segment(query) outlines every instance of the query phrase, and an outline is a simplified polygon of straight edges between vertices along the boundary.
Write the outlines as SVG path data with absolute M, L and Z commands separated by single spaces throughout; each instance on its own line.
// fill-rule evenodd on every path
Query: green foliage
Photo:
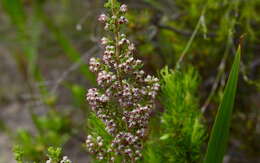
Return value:
M 66 85 L 69 89 L 71 91 L 73 102 L 73 104 L 75 107 L 84 109 L 86 108 L 86 104 L 85 99 L 86 89 L 83 87 L 79 85 L 75 84 L 66 84 Z
M 147 146 L 147 149 L 145 157 L 146 162 L 154 163 L 163 162 L 186 163 L 198 162 L 201 158 L 201 147 L 205 137 L 205 131 L 204 127 L 201 122 L 201 116 L 198 104 L 198 99 L 197 94 L 199 81 L 197 72 L 192 68 L 188 68 L 187 71 L 175 71 L 169 70 L 167 67 L 161 70 L 162 82 L 162 91 L 160 100 L 164 108 L 164 112 L 162 114 L 159 118 L 154 120 L 154 124 L 151 126 L 155 126 L 159 124 L 159 128 L 152 128 L 152 134 L 151 139 Z
M 112 8 L 115 9 L 119 9 L 120 5 L 120 3 L 116 0 L 108 0 L 104 5 L 105 8 L 112 9 Z
M 136 31 L 132 32 L 145 37 L 149 37 L 153 34 L 152 40 L 148 40 L 139 46 L 143 46 L 147 41 L 153 43 L 155 48 L 153 53 L 160 54 L 160 59 L 163 59 L 167 65 L 174 66 L 180 56 L 185 52 L 186 54 L 184 61 L 191 61 L 197 68 L 201 68 L 201 75 L 208 76 L 214 69 L 216 64 L 218 64 L 225 54 L 224 51 L 231 53 L 231 49 L 235 46 L 233 41 L 243 33 L 247 33 L 247 41 L 245 49 L 249 55 L 245 58 L 250 58 L 249 56 L 254 54 L 254 48 L 249 48 L 253 45 L 257 46 L 259 41 L 259 33 L 257 29 L 259 25 L 259 12 L 256 12 L 259 8 L 260 1 L 229 1 L 199 0 L 179 0 L 171 1 L 163 0 L 159 1 L 153 0 L 142 0 L 159 10 L 155 12 L 150 11 L 150 23 L 154 23 L 156 20 L 157 29 L 156 33 L 150 32 L 146 35 L 142 35 Z M 152 28 L 150 26 L 139 22 L 139 23 L 142 28 L 139 27 L 139 31 L 144 32 L 143 30 Z M 144 13 L 140 12 L 138 17 L 142 17 Z M 150 54 L 143 49 L 144 55 Z M 211 71 L 205 71 L 205 69 L 210 69 Z M 154 54 L 151 58 L 157 57 Z M 196 33 L 196 37 L 194 37 L 194 33 Z M 189 47 L 187 52 L 186 47 Z M 158 11 L 162 12 L 158 14 Z
M 107 138 L 111 137 L 110 134 L 109 135 L 105 129 L 105 125 L 94 113 L 90 113 L 89 118 L 88 116 L 87 127 L 89 133 L 93 133 L 94 136 L 101 136 L 105 138 Z
M 113 139 L 113 138 L 105 129 L 106 126 L 105 125 L 95 114 L 95 113 L 92 112 L 87 118 L 88 118 L 86 122 L 87 133 L 92 133 L 90 134 L 94 137 L 98 137 L 99 136 L 103 138 L 103 143 L 106 148 L 109 148 Z M 104 162 L 104 163 L 109 161 L 107 160 L 98 160 L 93 157 L 91 161 L 92 162 L 98 162 L 96 163 Z M 114 161 L 117 163 L 118 161 L 118 163 L 122 161 L 120 155 L 116 157 Z
M 59 147 L 54 147 L 50 146 L 52 147 L 48 147 L 46 157 L 42 157 L 42 158 L 36 161 L 30 161 L 30 162 L 37 163 L 41 163 L 46 161 L 46 163 L 71 163 L 71 162 L 66 155 L 62 158 L 61 159 L 62 149 Z M 20 146 L 16 145 L 13 149 L 13 154 L 17 163 L 28 163 L 28 161 L 24 161 L 26 160 L 25 158 L 24 151 Z M 48 159 L 48 160 L 45 159 L 49 158 Z
M 61 158 L 60 159 L 61 155 L 61 150 L 62 152 L 61 148 L 59 148 L 49 147 L 48 150 L 48 154 L 47 154 L 50 159 L 51 159 L 53 163 L 58 163 Z
M 162 80 L 164 84 L 162 91 L 162 96 L 160 100 L 165 112 L 156 114 L 161 114 L 161 116 L 156 116 L 151 123 L 151 137 L 146 151 L 145 161 L 154 163 L 161 162 L 195 162 L 201 159 L 200 148 L 204 140 L 205 131 L 201 121 L 201 116 L 199 112 L 198 100 L 199 96 L 208 94 L 208 81 L 217 76 L 219 83 L 225 79 L 225 69 L 230 65 L 237 38 L 243 33 L 247 34 L 243 50 L 248 55 L 242 56 L 245 66 L 244 79 L 247 83 L 241 82 L 242 92 L 238 92 L 239 104 L 234 115 L 234 125 L 232 129 L 232 135 L 241 145 L 243 154 L 258 155 L 259 147 L 258 139 L 259 135 L 256 129 L 258 104 L 251 103 L 260 87 L 258 57 L 260 34 L 259 30 L 260 14 L 259 10 L 260 5 L 259 0 L 224 0 L 220 1 L 212 0 L 134 0 L 132 6 L 138 5 L 137 10 L 131 10 L 128 15 L 130 31 L 126 31 L 126 35 L 131 35 L 133 40 L 137 40 L 138 57 L 146 62 L 146 68 L 153 73 L 164 65 L 175 66 L 182 54 L 186 54 L 181 64 L 185 67 L 187 62 L 198 69 L 203 79 L 202 90 L 205 92 L 197 92 L 198 82 L 197 75 L 192 68 L 187 70 L 171 71 L 167 69 L 163 70 Z M 46 116 L 39 116 L 30 111 L 36 131 L 32 133 L 26 130 L 18 130 L 13 143 L 20 145 L 14 148 L 15 157 L 18 162 L 26 160 L 44 160 L 47 147 L 51 144 L 55 147 L 62 146 L 70 136 L 71 128 L 79 132 L 82 128 L 71 125 L 70 116 L 64 116 L 63 113 L 54 111 L 57 103 L 68 99 L 67 95 L 57 91 L 58 94 L 51 94 L 44 83 L 46 78 L 50 83 L 57 78 L 52 75 L 54 71 L 49 67 L 45 67 L 47 56 L 54 60 L 63 60 L 65 68 L 67 59 L 71 60 L 69 64 L 79 65 L 80 72 L 75 71 L 73 75 L 83 76 L 93 84 L 95 81 L 80 53 L 92 46 L 99 30 L 94 21 L 89 21 L 97 11 L 97 6 L 101 6 L 99 1 L 92 2 L 88 5 L 82 5 L 83 1 L 64 0 L 60 1 L 32 0 L 1 0 L 1 27 L 0 31 L 1 35 L 0 41 L 7 40 L 7 42 L 1 42 L 1 54 L 4 54 L 2 47 L 13 54 L 21 74 L 15 74 L 18 76 L 22 75 L 26 81 L 30 84 L 29 88 L 23 88 L 25 93 L 34 92 L 31 96 L 47 105 L 46 109 L 51 110 Z M 72 101 L 68 100 L 65 105 L 71 108 L 82 108 L 74 111 L 73 118 L 80 111 L 88 112 L 84 95 L 87 89 L 77 84 L 73 83 L 67 86 L 72 95 Z M 105 132 L 103 123 L 95 115 L 91 114 L 88 123 L 86 135 L 92 132 L 105 138 L 104 143 L 111 141 L 111 137 Z M 210 106 L 211 108 L 207 110 L 207 119 L 212 119 L 216 109 L 214 103 L 219 103 L 224 91 L 216 86 Z M 0 130 L 9 135 L 13 135 L 4 120 L 0 120 Z M 216 75 L 216 67 L 223 60 L 224 65 L 222 70 Z M 74 30 L 77 23 L 82 24 L 82 31 Z M 211 155 L 217 154 L 221 155 L 224 150 L 220 152 L 213 151 Z M 20 93 L 18 97 L 11 97 L 11 99 L 20 99 Z M 241 130 L 241 124 L 248 124 Z M 107 3 L 106 7 L 111 7 L 111 3 Z M 225 144 L 223 139 L 219 145 Z M 62 83 L 68 83 L 66 78 Z M 85 6 L 90 6 L 87 11 Z M 205 13 L 201 12 L 206 7 Z M 253 88 L 248 88 L 250 83 Z M 171 28 L 163 28 L 163 25 Z M 61 7 L 63 14 L 61 18 Z M 93 36 L 88 33 L 95 33 Z M 43 76 L 42 72 L 48 75 Z M 4 95 L 10 92 L 3 92 Z M 57 56 L 57 51 L 61 55 Z
M 13 151 L 14 157 L 17 162 L 18 163 L 23 163 L 23 156 L 24 154 L 21 148 L 17 145 L 15 147 L 14 145 Z
M 3 0 L 2 3 L 4 8 L 9 15 L 12 22 L 12 23 L 16 25 L 18 29 L 22 32 L 24 29 L 25 31 L 25 24 L 26 20 L 25 11 L 24 13 L 22 2 L 19 0 L 11 0 L 13 1 L 7 0 Z
M 101 136 L 103 138 L 104 142 L 103 142 L 105 146 L 109 146 L 110 143 L 113 138 L 105 129 L 106 126 L 105 125 L 92 111 L 90 114 L 91 115 L 88 115 L 86 123 L 87 129 L 87 133 L 91 133 L 94 137 Z
M 16 144 L 18 144 L 23 151 L 23 158 L 26 160 L 34 161 L 38 161 L 42 160 L 45 156 L 45 152 L 49 146 L 52 146 L 57 147 L 61 146 L 67 141 L 70 136 L 71 130 L 71 125 L 69 120 L 68 117 L 64 116 L 61 114 L 57 112 L 51 111 L 45 116 L 35 116 L 34 123 L 37 129 L 37 133 L 33 134 L 26 130 L 22 129 L 18 130 L 16 134 L 15 140 Z
M 42 116 L 35 114 L 33 109 L 29 108 L 32 120 L 36 129 L 36 133 L 32 133 L 24 129 L 21 129 L 9 134 L 14 136 L 14 144 L 18 144 L 23 150 L 23 155 L 25 160 L 33 160 L 38 161 L 45 157 L 44 153 L 49 145 L 58 146 L 63 145 L 70 138 L 71 126 L 70 117 L 56 111 L 57 97 L 56 95 L 49 91 L 45 84 L 38 84 L 41 83 L 45 83 L 45 78 L 41 72 L 38 64 L 39 44 L 42 38 L 42 27 L 47 26 L 61 47 L 70 59 L 81 66 L 79 66 L 82 74 L 85 75 L 90 82 L 93 75 L 89 73 L 87 65 L 82 64 L 83 61 L 80 54 L 61 30 L 54 24 L 52 19 L 47 17 L 43 9 L 44 7 L 44 1 L 36 0 L 25 4 L 23 0 L 4 0 L 0 2 L 2 4 L 5 12 L 10 19 L 11 24 L 12 23 L 16 33 L 16 38 L 18 45 L 13 53 L 22 74 L 28 85 L 27 91 L 28 91 L 32 97 L 36 96 L 40 99 L 36 99 L 47 105 L 46 109 L 51 109 L 46 115 Z M 79 96 L 75 90 L 74 88 L 72 91 L 73 95 Z M 80 99 L 75 102 L 75 107 L 79 107 L 78 103 Z M 26 9 L 30 7 L 30 11 Z M 95 84 L 95 81 L 91 81 Z M 85 96 L 81 94 L 81 97 Z M 82 97 L 80 102 L 82 103 Z
M 33 15 L 32 13 L 29 17 L 26 13 L 23 5 L 21 0 L 3 0 L 2 3 L 4 8 L 15 28 L 17 32 L 17 38 L 18 42 L 22 45 L 22 54 L 16 54 L 16 59 L 17 57 L 18 62 L 22 62 L 20 58 L 27 58 L 24 61 L 28 62 L 28 65 L 24 65 L 28 68 L 24 71 L 28 71 L 26 75 L 29 75 L 29 77 L 35 77 L 36 79 L 36 76 L 38 69 L 36 65 L 38 54 L 38 47 L 40 38 L 41 30 L 41 23 L 39 22 L 39 18 L 37 12 L 37 10 L 33 10 Z M 20 56 L 20 55 L 24 55 L 25 56 Z
M 223 161 L 224 153 L 225 155 L 228 140 L 229 130 L 231 121 L 232 113 L 235 97 L 237 85 L 239 71 L 240 61 L 240 55 L 241 51 L 239 47 L 234 61 L 228 81 L 226 85 L 223 98 L 218 110 L 218 111 L 212 131 L 209 142 L 206 157 L 204 163 L 220 163 Z

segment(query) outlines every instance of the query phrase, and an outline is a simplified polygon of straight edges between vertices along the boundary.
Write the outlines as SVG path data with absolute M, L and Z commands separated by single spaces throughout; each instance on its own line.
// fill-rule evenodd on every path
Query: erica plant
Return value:
M 95 133 L 91 133 L 87 138 L 86 142 L 86 146 L 89 152 L 95 156 L 97 160 L 102 160 L 106 162 L 135 162 L 142 158 L 142 151 L 143 145 L 148 135 L 148 125 L 151 114 L 154 107 L 154 100 L 160 87 L 158 79 L 145 73 L 142 69 L 142 60 L 134 59 L 135 45 L 129 41 L 124 33 L 122 33 L 122 27 L 129 22 L 125 16 L 128 7 L 125 4 L 121 5 L 115 0 L 110 0 L 105 5 L 109 12 L 105 14 L 101 14 L 98 20 L 104 25 L 104 29 L 108 32 L 108 36 L 101 39 L 101 44 L 104 49 L 104 53 L 101 59 L 97 58 L 90 58 L 90 70 L 97 74 L 97 81 L 99 88 L 92 88 L 88 90 L 87 96 L 87 100 L 96 117 L 101 120 L 105 127 L 105 130 L 111 138 L 108 143 L 104 143 L 104 137 Z

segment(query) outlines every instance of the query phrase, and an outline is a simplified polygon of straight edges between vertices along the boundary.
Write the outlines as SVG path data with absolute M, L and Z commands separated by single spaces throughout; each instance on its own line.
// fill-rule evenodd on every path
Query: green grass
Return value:
M 36 76 L 38 69 L 36 65 L 37 60 L 38 56 L 38 47 L 40 38 L 41 30 L 41 23 L 39 22 L 39 18 L 37 12 L 37 10 L 33 10 L 33 14 L 27 15 L 21 0 L 3 0 L 2 3 L 6 13 L 9 17 L 16 30 L 17 34 L 17 40 L 21 47 L 22 52 L 17 54 L 15 54 L 15 58 L 22 63 L 21 58 L 26 58 L 23 60 L 27 62 L 26 64 L 25 62 L 27 74 L 30 78 L 35 78 L 32 76 Z M 23 56 L 17 56 L 19 55 L 25 55 Z

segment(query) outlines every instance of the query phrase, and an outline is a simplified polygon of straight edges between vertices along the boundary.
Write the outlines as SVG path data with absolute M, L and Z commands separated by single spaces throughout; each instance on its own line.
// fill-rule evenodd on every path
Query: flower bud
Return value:
M 98 19 L 98 21 L 102 22 L 100 23 L 104 23 L 108 20 L 108 16 L 104 15 L 106 14 L 101 14 Z
M 128 23 L 128 20 L 123 16 L 121 16 L 118 21 L 119 24 L 124 24 Z
M 107 39 L 109 38 L 103 37 L 101 40 L 101 45 L 103 45 L 103 46 L 107 45 L 109 40 Z
M 127 12 L 128 9 L 126 4 L 124 4 L 120 6 L 120 11 L 124 13 Z

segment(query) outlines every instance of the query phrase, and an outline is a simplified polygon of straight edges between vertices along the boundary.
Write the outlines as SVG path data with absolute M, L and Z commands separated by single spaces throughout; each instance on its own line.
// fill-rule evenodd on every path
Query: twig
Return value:
M 233 42 L 232 40 L 233 36 L 231 32 L 230 33 L 228 37 L 227 44 L 224 55 L 218 67 L 218 73 L 213 84 L 210 92 L 208 96 L 208 97 L 203 105 L 202 104 L 201 112 L 204 113 L 214 95 L 219 83 L 224 72 L 226 66 L 226 62 L 228 55 L 229 50 L 231 47 L 232 42 Z
M 260 84 L 257 82 L 249 78 L 246 71 L 246 66 L 242 60 L 240 64 L 241 66 L 241 73 L 244 81 L 250 85 L 253 85 L 260 88 Z M 251 64 L 249 66 L 250 69 L 253 69 L 255 66 L 260 65 L 260 59 L 259 59 L 255 61 Z
M 187 44 L 180 57 L 176 64 L 176 68 L 179 68 L 180 66 L 180 64 L 185 56 L 191 45 L 194 39 L 198 32 L 200 25 L 201 27 L 202 19 L 206 11 L 207 7 L 207 4 L 202 11 L 201 15 L 198 21 L 194 31 L 193 32 Z
M 225 67 L 226 63 L 227 56 L 226 54 L 228 54 L 228 50 L 226 50 L 226 53 L 225 52 L 224 56 L 221 61 L 219 66 L 218 67 L 218 72 L 217 77 L 216 77 L 211 89 L 210 93 L 209 93 L 208 97 L 203 105 L 201 109 L 201 112 L 204 113 L 210 102 L 212 98 L 213 97 L 216 90 L 223 74 L 224 72 Z
M 209 104 L 215 93 L 215 91 L 216 91 L 222 76 L 224 73 L 225 68 L 226 66 L 226 62 L 229 52 L 229 51 L 233 44 L 233 34 L 232 30 L 234 26 L 235 22 L 234 18 L 232 24 L 232 28 L 230 29 L 227 41 L 225 52 L 220 63 L 218 67 L 218 73 L 213 84 L 210 92 L 208 96 L 208 97 L 205 102 L 202 106 L 201 111 L 203 113 L 205 112 Z
M 88 60 L 90 58 L 91 54 L 92 54 L 98 50 L 98 48 L 99 47 L 95 46 L 93 47 L 88 51 L 76 62 L 70 66 L 67 70 L 63 72 L 59 78 L 54 82 L 54 85 L 52 89 L 51 88 L 51 93 L 55 94 L 57 90 L 60 85 L 67 77 L 72 71 L 74 71 L 83 64 L 84 64 L 84 60 Z
M 193 33 L 193 32 L 185 30 L 181 30 L 171 26 L 165 25 L 159 24 L 161 25 L 157 25 L 157 27 L 162 29 L 169 30 L 175 33 L 182 35 L 186 37 L 191 37 Z M 216 35 L 215 33 L 214 33 L 207 33 L 207 36 L 212 38 L 217 36 Z M 200 35 L 199 33 L 198 35 Z M 202 34 L 201 36 L 203 36 Z

